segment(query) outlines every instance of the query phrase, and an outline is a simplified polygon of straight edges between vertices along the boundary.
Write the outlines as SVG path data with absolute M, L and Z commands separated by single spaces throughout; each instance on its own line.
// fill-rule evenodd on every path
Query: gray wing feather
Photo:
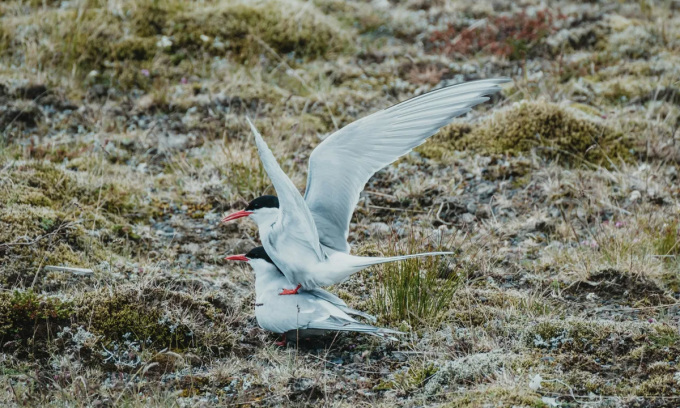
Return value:
M 372 322 L 376 322 L 377 318 L 374 316 L 364 312 L 354 309 L 347 307 L 341 307 L 341 310 L 350 315 L 354 316 L 358 316 L 366 319 Z
M 276 234 L 285 231 L 286 239 L 295 241 L 299 244 L 311 248 L 322 261 L 325 256 L 319 244 L 319 236 L 311 213 L 303 197 L 292 182 L 280 167 L 275 157 L 258 131 L 247 116 L 246 118 L 254 135 L 260 158 L 264 168 L 273 184 L 278 196 L 280 209 L 279 216 L 272 231 L 272 239 L 276 240 Z
M 347 240 L 350 220 L 364 186 L 373 174 L 421 144 L 456 117 L 466 113 L 474 106 L 488 100 L 486 96 L 500 91 L 499 85 L 508 79 L 491 79 L 471 82 L 439 89 L 411 99 L 353 122 L 326 138 L 310 155 L 305 200 L 313 217 L 321 243 L 337 251 L 350 252 Z
M 320 288 L 314 288 L 316 289 L 306 290 L 305 291 L 317 297 L 327 301 L 331 303 L 337 307 L 344 312 L 350 315 L 359 316 L 373 322 L 377 321 L 376 317 L 367 313 L 348 307 L 346 303 L 342 299 L 335 295 L 331 293 Z
M 366 333 L 385 334 L 403 334 L 400 332 L 381 328 L 366 324 L 361 323 L 354 320 L 348 320 L 335 316 L 331 316 L 324 320 L 311 322 L 309 323 L 308 328 L 325 330 L 344 331 L 349 331 Z

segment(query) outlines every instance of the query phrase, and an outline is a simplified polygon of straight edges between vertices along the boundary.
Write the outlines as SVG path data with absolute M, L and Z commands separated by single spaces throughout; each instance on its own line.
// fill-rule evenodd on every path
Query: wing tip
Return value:
M 251 129 L 251 131 L 257 138 L 257 136 L 261 136 L 259 132 L 255 126 L 250 119 L 248 115 L 245 115 L 246 120 L 248 123 Z

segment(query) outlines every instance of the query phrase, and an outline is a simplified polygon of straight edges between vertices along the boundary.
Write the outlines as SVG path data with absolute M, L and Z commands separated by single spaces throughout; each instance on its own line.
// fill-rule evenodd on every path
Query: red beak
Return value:
M 222 219 L 222 222 L 225 223 L 229 221 L 244 217 L 251 215 L 253 213 L 250 211 L 242 210 L 231 214 L 227 216 Z
M 227 256 L 225 259 L 225 260 L 238 261 L 242 261 L 247 262 L 250 260 L 243 254 L 238 255 Z

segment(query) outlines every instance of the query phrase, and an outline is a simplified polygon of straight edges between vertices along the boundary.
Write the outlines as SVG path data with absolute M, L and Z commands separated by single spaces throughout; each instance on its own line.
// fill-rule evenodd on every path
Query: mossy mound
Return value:
M 46 298 L 30 291 L 24 292 L 16 291 L 12 293 L 0 292 L 0 339 L 4 350 L 14 345 L 23 352 L 33 353 L 45 353 L 45 339 L 50 337 L 54 338 L 59 327 L 64 327 L 70 325 L 69 318 L 73 310 L 70 303 L 62 301 L 56 298 Z
M 61 10 L 47 7 L 35 21 L 29 18 L 8 20 L 0 30 L 0 50 L 6 51 L 5 55 L 17 63 L 27 59 L 25 42 L 38 40 L 37 61 L 42 67 L 53 67 L 77 75 L 88 82 L 98 82 L 126 89 L 135 88 L 145 89 L 162 88 L 169 79 L 175 80 L 199 73 L 200 62 L 213 57 L 234 57 L 242 61 L 255 55 L 266 54 L 273 60 L 279 61 L 269 50 L 283 56 L 292 54 L 295 58 L 308 59 L 323 57 L 349 49 L 350 38 L 333 18 L 324 15 L 316 9 L 296 2 L 261 1 L 253 2 L 216 1 L 209 7 L 194 8 L 187 3 L 175 0 L 143 0 L 122 4 L 120 10 L 112 10 L 106 2 L 92 1 L 86 8 Z
M 635 326 L 610 322 L 597 322 L 581 320 L 568 320 L 564 321 L 548 320 L 531 327 L 525 334 L 525 345 L 531 348 L 539 348 L 549 353 L 564 368 L 566 381 L 577 390 L 612 395 L 665 395 L 677 392 L 677 382 L 667 381 L 674 375 L 680 351 L 679 345 L 680 337 L 676 328 L 665 324 L 639 325 Z M 609 375 L 606 382 L 592 375 L 600 372 L 606 365 Z
M 454 124 L 442 130 L 434 139 L 432 145 L 419 148 L 420 153 L 431 158 L 441 158 L 448 150 L 469 150 L 486 154 L 500 154 L 519 155 L 533 151 L 544 158 L 557 160 L 564 164 L 579 164 L 585 162 L 600 165 L 608 165 L 610 160 L 615 162 L 621 159 L 628 161 L 633 158 L 633 141 L 621 133 L 605 125 L 578 115 L 558 105 L 552 103 L 532 101 L 518 103 L 476 126 L 461 124 Z
M 107 291 L 100 291 L 81 298 L 75 305 L 77 320 L 90 322 L 92 330 L 110 341 L 131 337 L 137 340 L 145 342 L 146 346 L 155 349 L 170 348 L 180 350 L 191 348 L 204 348 L 208 347 L 229 348 L 233 343 L 234 336 L 230 331 L 229 319 L 233 313 L 235 305 L 228 305 L 210 295 L 195 296 L 179 291 L 151 287 L 141 290 L 122 289 L 112 294 Z
M 264 52 L 268 47 L 280 55 L 292 53 L 299 58 L 312 58 L 325 56 L 330 53 L 337 53 L 349 48 L 349 37 L 339 29 L 337 23 L 315 10 L 293 2 L 288 8 L 284 2 L 270 1 L 258 2 L 221 2 L 213 7 L 183 14 L 177 18 L 167 34 L 173 40 L 172 53 L 180 53 L 184 50 L 189 51 L 202 50 L 214 55 L 223 54 L 225 50 L 229 50 L 242 59 Z
M 110 294 L 103 292 L 85 297 L 78 302 L 76 320 L 91 321 L 91 329 L 94 333 L 101 334 L 108 341 L 120 340 L 124 338 L 131 338 L 139 341 L 146 346 L 152 346 L 158 349 L 166 348 L 177 349 L 183 349 L 191 345 L 193 334 L 189 328 L 173 319 L 167 305 L 152 296 L 129 291 Z
M 104 350 L 126 341 L 138 344 L 141 349 L 158 350 L 167 349 L 176 350 L 199 349 L 231 349 L 235 338 L 229 326 L 232 310 L 209 296 L 198 297 L 166 289 L 154 288 L 139 290 L 130 287 L 78 293 L 72 300 L 37 294 L 31 291 L 0 292 L 0 339 L 3 343 L 12 342 L 10 349 L 22 356 L 30 355 L 39 358 L 47 356 L 49 352 L 65 347 L 58 334 L 64 330 L 74 330 L 79 327 L 97 339 L 89 345 L 95 349 Z
M 5 164 L 8 177 L 0 181 L 0 284 L 12 287 L 16 285 L 32 285 L 37 288 L 48 289 L 62 283 L 69 277 L 62 273 L 46 274 L 41 272 L 41 268 L 47 265 L 79 267 L 93 267 L 103 261 L 110 261 L 117 252 L 139 247 L 138 242 L 139 238 L 128 232 L 133 230 L 131 224 L 148 218 L 139 199 L 139 193 L 110 181 L 97 185 L 78 180 L 76 174 L 60 168 L 48 162 L 31 162 Z

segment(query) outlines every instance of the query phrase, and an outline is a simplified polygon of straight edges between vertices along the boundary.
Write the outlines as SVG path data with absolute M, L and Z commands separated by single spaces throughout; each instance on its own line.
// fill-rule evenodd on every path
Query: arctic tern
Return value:
M 375 322 L 375 317 L 348 307 L 344 301 L 329 292 L 319 288 L 301 290 L 296 296 L 279 296 L 278 291 L 290 284 L 288 280 L 274 264 L 263 247 L 257 247 L 243 255 L 234 255 L 226 257 L 227 260 L 248 262 L 255 272 L 256 277 L 255 286 L 256 295 L 255 314 L 259 326 L 271 332 L 284 334 L 284 343 L 276 343 L 284 346 L 286 333 L 301 331 L 305 334 L 314 334 L 327 331 L 348 331 L 361 332 L 381 336 L 402 333 L 392 330 L 379 328 L 356 320 L 350 316 L 359 316 Z
M 372 265 L 402 260 L 414 257 L 452 254 L 448 252 L 436 252 L 390 257 L 362 257 L 349 255 L 350 246 L 347 242 L 350 220 L 364 186 L 373 174 L 418 146 L 457 116 L 463 115 L 501 89 L 499 85 L 509 79 L 488 79 L 446 87 L 418 96 L 353 122 L 329 136 L 312 152 L 309 161 L 307 183 L 304 198 L 279 166 L 274 156 L 253 124 L 246 118 L 254 135 L 261 161 L 279 197 L 261 196 L 250 202 L 246 209 L 226 216 L 223 222 L 249 216 L 257 223 L 262 244 L 271 258 L 292 285 L 298 284 L 294 290 L 285 290 L 280 294 L 296 294 L 301 287 L 307 289 L 341 282 L 354 273 Z

